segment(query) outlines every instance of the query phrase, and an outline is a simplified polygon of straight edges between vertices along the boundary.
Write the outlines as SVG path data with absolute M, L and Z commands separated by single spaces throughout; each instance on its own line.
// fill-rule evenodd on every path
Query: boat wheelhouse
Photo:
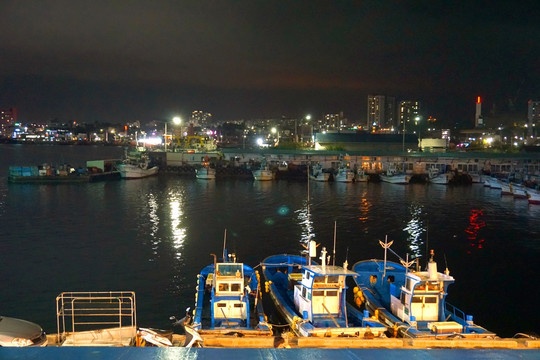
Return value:
M 331 265 L 326 265 L 326 251 L 323 247 L 320 265 L 308 263 L 307 259 L 300 256 L 286 254 L 270 256 L 262 263 L 263 273 L 267 282 L 266 291 L 274 303 L 275 307 L 297 336 L 307 337 L 311 336 L 328 337 L 348 336 L 353 337 L 378 337 L 383 336 L 386 329 L 384 325 L 374 318 L 370 317 L 368 311 L 362 311 L 346 301 L 346 279 L 358 274 L 347 269 L 347 263 L 342 267 Z
M 446 302 L 447 290 L 448 286 L 454 282 L 454 278 L 450 276 L 447 268 L 444 273 L 437 272 L 437 265 L 433 258 L 433 252 L 426 271 L 411 271 L 407 268 L 415 262 L 402 261 L 406 266 L 397 263 L 384 260 L 368 260 L 357 262 L 352 269 L 359 274 L 354 278 L 360 291 L 360 297 L 366 302 L 366 307 L 372 311 L 377 310 L 380 319 L 392 330 L 397 334 L 407 337 L 417 338 L 422 337 L 446 337 L 453 336 L 479 338 L 496 336 L 495 334 L 478 325 L 474 324 L 473 317 Z M 390 246 L 391 242 L 385 246 Z

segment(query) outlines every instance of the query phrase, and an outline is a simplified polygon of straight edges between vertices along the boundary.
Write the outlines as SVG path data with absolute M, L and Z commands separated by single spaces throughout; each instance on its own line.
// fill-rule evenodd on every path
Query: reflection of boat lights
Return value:
M 465 231 L 468 235 L 467 237 L 470 243 L 469 246 L 480 249 L 482 248 L 485 241 L 485 239 L 481 237 L 479 239 L 479 233 L 480 229 L 486 226 L 486 223 L 481 218 L 483 215 L 483 210 L 479 210 L 473 209 L 469 218 L 469 225 Z
M 407 226 L 403 229 L 409 234 L 407 239 L 409 243 L 409 247 L 411 250 L 414 257 L 420 257 L 423 244 L 421 237 L 422 233 L 425 232 L 421 219 L 422 211 L 422 207 L 412 204 L 410 209 L 411 219 L 407 224 Z
M 366 193 L 365 193 L 361 195 L 360 206 L 360 215 L 358 218 L 361 222 L 366 223 L 369 217 L 368 218 L 369 211 L 372 205 L 365 197 L 367 192 L 366 190 Z
M 171 200 L 170 205 L 171 226 L 171 230 L 173 235 L 173 243 L 172 245 L 175 250 L 175 258 L 180 259 L 182 254 L 181 250 L 182 250 L 186 236 L 186 228 L 181 226 L 181 219 L 183 212 L 181 206 L 181 202 L 177 199 L 173 199 L 175 200 Z
M 154 255 L 157 255 L 157 251 L 160 241 L 160 240 L 156 235 L 158 231 L 159 225 L 159 217 L 157 214 L 157 210 L 158 206 L 154 195 L 150 193 L 148 202 L 149 208 L 149 215 L 151 226 L 150 236 L 151 235 L 152 248 Z
M 301 209 L 296 211 L 298 215 L 299 224 L 302 230 L 301 237 L 300 241 L 302 245 L 307 245 L 315 237 L 313 224 L 309 210 L 309 205 L 306 200 L 306 206 Z

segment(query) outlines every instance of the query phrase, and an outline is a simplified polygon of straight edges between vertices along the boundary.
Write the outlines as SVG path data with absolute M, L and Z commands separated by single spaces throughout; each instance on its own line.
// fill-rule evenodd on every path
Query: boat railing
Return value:
M 468 325 L 467 324 L 467 317 L 465 313 L 461 310 L 453 305 L 447 302 L 445 304 L 445 315 L 448 317 L 445 320 L 451 319 L 459 323 L 464 326 Z
M 57 343 L 65 345 L 87 345 L 94 344 L 128 346 L 136 334 L 137 326 L 135 293 L 131 291 L 109 291 L 107 292 L 64 292 L 58 295 L 56 299 L 57 331 Z

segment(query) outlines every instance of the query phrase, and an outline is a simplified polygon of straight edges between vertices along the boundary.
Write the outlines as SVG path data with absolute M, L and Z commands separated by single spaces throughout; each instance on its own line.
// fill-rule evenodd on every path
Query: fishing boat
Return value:
M 454 281 L 447 268 L 444 273 L 438 272 L 433 251 L 431 251 L 431 257 L 427 265 L 427 271 L 413 270 L 408 270 L 416 261 L 401 260 L 401 264 L 385 260 L 387 251 L 393 242 L 379 242 L 385 250 L 384 260 L 367 260 L 358 262 L 352 266 L 357 275 L 355 281 L 359 289 L 359 298 L 365 302 L 365 306 L 371 311 L 378 311 L 378 317 L 388 326 L 390 331 L 397 335 L 414 338 L 437 338 L 444 337 L 483 338 L 494 337 L 495 334 L 478 325 L 474 324 L 473 317 L 446 302 L 447 289 Z
M 376 319 L 370 316 L 367 311 L 363 311 L 346 301 L 346 279 L 358 274 L 347 268 L 347 262 L 341 267 L 327 264 L 326 249 L 322 248 L 320 265 L 311 262 L 308 258 L 297 255 L 284 254 L 267 257 L 261 265 L 265 281 L 265 296 L 269 296 L 277 312 L 297 336 L 306 337 L 355 337 L 360 338 L 383 337 L 386 327 Z
M 526 191 L 528 199 L 529 204 L 540 204 L 540 191 L 535 189 L 529 188 L 527 188 Z
M 322 182 L 326 182 L 329 181 L 330 173 L 326 172 L 323 171 L 323 166 L 319 163 L 317 163 L 310 166 L 310 170 L 309 178 L 314 181 Z
M 273 180 L 274 176 L 272 171 L 271 171 L 266 163 L 267 162 L 263 160 L 260 165 L 259 169 L 253 170 L 252 169 L 252 174 L 255 180 L 258 181 L 266 181 Z
M 355 178 L 355 182 L 368 182 L 369 178 L 369 175 L 365 173 L 365 170 L 363 169 L 359 169 L 356 171 Z
M 268 336 L 272 335 L 271 327 L 267 324 L 262 305 L 260 288 L 259 275 L 253 268 L 245 264 L 238 262 L 234 254 L 229 254 L 224 248 L 222 261 L 218 263 L 216 255 L 212 254 L 215 262 L 203 268 L 198 276 L 197 283 L 194 314 L 192 327 L 202 335 Z
M 125 158 L 121 163 L 116 166 L 117 169 L 120 173 L 121 178 L 126 179 L 137 179 L 144 178 L 152 176 L 157 175 L 159 170 L 159 166 L 152 164 L 150 158 L 146 152 L 134 151 L 126 154 Z
M 67 164 L 63 164 L 54 166 L 47 163 L 36 166 L 9 166 L 8 182 L 22 184 L 65 184 L 116 180 L 120 179 L 120 173 L 115 169 L 116 165 L 120 160 L 115 159 L 113 160 L 92 160 L 86 162 L 86 168 L 80 167 L 75 168 Z
M 335 175 L 334 176 L 334 181 L 338 182 L 342 182 L 349 183 L 354 181 L 355 179 L 355 174 L 353 170 L 352 170 L 347 162 L 342 161 L 339 166 Z
M 445 185 L 449 184 L 452 179 L 453 179 L 453 174 L 454 173 L 450 172 L 441 173 L 438 168 L 435 167 L 431 167 L 428 171 L 428 179 L 430 183 L 435 184 L 445 184 Z
M 214 180 L 216 177 L 216 170 L 210 166 L 208 162 L 203 162 L 201 167 L 195 170 L 197 179 L 208 180 Z
M 526 187 L 521 184 L 513 183 L 509 183 L 510 189 L 512 194 L 515 199 L 527 199 L 528 197 L 526 190 Z
M 510 183 L 508 181 L 502 180 L 497 180 L 497 183 L 500 187 L 501 191 L 501 195 L 513 195 L 510 187 Z
M 405 173 L 400 172 L 394 167 L 391 168 L 387 169 L 388 170 L 384 173 L 379 175 L 381 180 L 381 181 L 394 184 L 409 184 L 411 177 L 411 176 Z

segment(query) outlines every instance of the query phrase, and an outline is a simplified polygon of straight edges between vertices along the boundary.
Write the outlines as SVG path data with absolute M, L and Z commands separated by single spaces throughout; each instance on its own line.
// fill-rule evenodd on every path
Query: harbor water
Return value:
M 262 182 L 230 178 L 211 181 L 164 173 L 145 179 L 72 184 L 7 184 L 8 167 L 13 165 L 70 164 L 77 167 L 89 160 L 122 158 L 123 149 L 118 147 L 90 146 L 0 145 L 0 266 L 3 282 L 0 298 L 0 314 L 29 320 L 41 324 L 48 333 L 56 332 L 55 297 L 63 291 L 135 290 L 137 298 L 137 322 L 139 326 L 168 328 L 170 315 L 182 315 L 188 305 L 193 308 L 197 272 L 213 260 L 210 254 L 222 254 L 226 230 L 226 248 L 245 263 L 255 267 L 267 256 L 279 253 L 301 253 L 306 240 L 311 238 L 334 254 L 334 237 L 336 265 L 348 260 L 349 268 L 357 261 L 385 256 L 378 240 L 394 241 L 391 249 L 403 258 L 419 257 L 424 267 L 432 248 L 440 271 L 447 267 L 457 281 L 449 287 L 448 301 L 474 317 L 474 321 L 505 338 L 520 332 L 540 332 L 538 277 L 540 270 L 540 205 L 529 205 L 527 201 L 500 195 L 500 190 L 486 188 L 479 184 L 455 186 L 418 184 L 396 185 L 385 183 L 321 183 L 283 180 Z M 396 256 L 389 253 L 388 260 L 398 261 Z

